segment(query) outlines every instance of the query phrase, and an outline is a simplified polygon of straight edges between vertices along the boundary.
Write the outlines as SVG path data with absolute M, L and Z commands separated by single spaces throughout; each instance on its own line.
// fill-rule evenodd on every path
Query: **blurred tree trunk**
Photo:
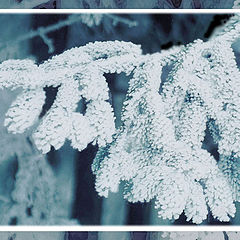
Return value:
M 127 222 L 128 213 L 128 209 L 126 204 L 126 200 L 123 199 L 123 194 L 122 196 L 123 188 L 123 187 L 120 183 L 119 190 L 117 193 L 109 193 L 109 197 L 103 199 L 102 212 L 101 221 L 101 225 L 125 225 Z M 124 89 L 124 86 L 122 86 L 126 80 L 125 81 L 126 77 L 125 75 L 117 75 L 111 76 L 111 74 L 108 78 L 108 84 L 110 88 L 111 94 L 111 99 L 114 111 L 114 114 L 116 118 L 115 123 L 115 124 L 117 128 L 121 126 L 122 122 L 121 121 L 121 115 L 122 105 L 125 98 L 126 92 L 126 91 L 122 92 L 121 90 Z M 126 85 L 125 87 L 126 90 Z

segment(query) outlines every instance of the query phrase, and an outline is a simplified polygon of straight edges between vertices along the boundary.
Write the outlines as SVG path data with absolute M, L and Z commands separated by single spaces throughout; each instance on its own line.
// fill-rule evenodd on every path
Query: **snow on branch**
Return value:
M 240 149 L 240 89 L 239 72 L 231 44 L 239 38 L 240 21 L 238 14 L 208 42 L 197 40 L 185 46 L 175 47 L 169 50 L 158 53 L 143 55 L 140 46 L 127 42 L 112 41 L 90 43 L 83 47 L 71 49 L 39 65 L 30 60 L 7 60 L 0 65 L 0 88 L 16 89 L 21 88 L 22 92 L 13 103 L 6 115 L 5 124 L 12 133 L 22 133 L 32 126 L 37 126 L 33 135 L 37 148 L 46 154 L 53 147 L 58 150 L 64 143 L 66 139 L 70 140 L 73 147 L 81 151 L 90 143 L 98 144 L 99 150 L 91 168 L 96 176 L 96 189 L 101 196 L 108 196 L 109 191 L 116 192 L 121 181 L 125 184 L 124 197 L 131 202 L 155 200 L 155 206 L 161 218 L 176 219 L 184 212 L 188 220 L 198 224 L 207 218 L 208 210 L 220 221 L 229 221 L 236 211 L 234 203 L 240 199 L 239 169 Z M 129 83 L 129 87 L 122 114 L 123 126 L 115 130 L 113 110 L 109 100 L 109 90 L 104 73 L 121 73 L 134 74 Z M 44 87 L 58 87 L 56 99 L 47 114 L 38 122 L 45 99 Z M 218 146 L 219 162 L 202 146 L 207 127 Z M 77 112 L 78 103 L 82 98 L 86 103 L 86 113 Z M 165 80 L 162 79 L 166 66 L 170 69 Z
M 38 66 L 32 60 L 9 60 L 2 63 L 0 67 L 0 87 L 13 89 L 22 87 L 23 91 L 14 102 L 6 115 L 5 124 L 12 133 L 22 133 L 36 122 L 41 112 L 45 99 L 44 87 L 51 86 L 59 87 L 57 96 L 53 105 L 49 112 L 44 116 L 34 134 L 34 138 L 38 148 L 45 153 L 49 151 L 52 145 L 57 149 L 61 147 L 66 139 L 71 140 L 73 147 L 82 150 L 91 142 L 96 142 L 101 146 L 111 141 L 114 130 L 114 118 L 111 105 L 108 101 L 108 87 L 103 74 L 111 72 L 126 72 L 128 75 L 138 62 L 137 57 L 141 56 L 141 51 L 140 47 L 133 44 L 115 41 L 116 42 L 102 42 L 90 43 L 84 47 L 76 48 L 66 51 L 62 54 L 51 59 Z M 87 102 L 87 109 L 85 115 L 75 112 L 77 105 L 81 98 Z
M 158 211 L 160 217 L 171 219 L 177 219 L 183 211 L 189 220 L 199 224 L 207 218 L 209 208 L 214 217 L 221 221 L 229 221 L 235 214 L 234 201 L 239 201 L 239 177 L 240 135 L 238 130 L 240 123 L 240 88 L 238 78 L 239 72 L 228 34 L 234 35 L 235 39 L 239 36 L 238 28 L 240 24 L 236 15 L 231 29 L 227 28 L 225 32 L 206 42 L 199 40 L 187 45 L 179 53 L 169 54 L 167 58 L 164 52 L 150 58 L 134 70 L 134 75 L 129 84 L 129 88 L 122 115 L 123 125 L 114 136 L 114 141 L 99 150 L 93 164 L 92 170 L 96 175 L 96 188 L 100 195 L 107 197 L 109 191 L 116 192 L 121 181 L 125 183 L 124 197 L 131 202 L 155 200 L 155 207 Z M 219 164 L 202 146 L 207 125 L 210 125 L 211 133 L 219 147 L 220 160 Z M 162 69 L 166 66 L 171 66 L 171 70 L 164 82 L 160 94 L 161 77 Z

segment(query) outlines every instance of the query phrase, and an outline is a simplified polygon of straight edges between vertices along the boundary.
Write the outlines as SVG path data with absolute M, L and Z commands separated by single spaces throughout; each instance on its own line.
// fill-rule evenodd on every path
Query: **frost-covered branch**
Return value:
M 57 149 L 62 146 L 66 138 L 72 141 L 73 147 L 82 150 L 91 142 L 97 142 L 100 146 L 111 141 L 114 130 L 114 121 L 111 104 L 108 101 L 108 88 L 103 73 L 125 71 L 128 75 L 139 61 L 137 58 L 141 56 L 141 51 L 139 47 L 131 43 L 117 42 L 110 42 L 89 44 L 84 47 L 71 49 L 38 66 L 32 60 L 11 60 L 3 62 L 1 66 L 0 86 L 12 89 L 21 87 L 23 92 L 12 105 L 6 116 L 5 124 L 9 130 L 15 133 L 22 133 L 37 120 L 45 100 L 45 95 L 43 88 L 47 86 L 59 86 L 59 91 L 53 106 L 46 116 L 42 120 L 38 130 L 35 131 L 34 136 L 38 148 L 45 152 L 50 150 L 51 145 Z M 85 115 L 75 112 L 77 105 L 82 97 L 87 101 L 87 109 Z M 71 99 L 67 99 L 68 94 L 71 95 Z M 94 116 L 98 116 L 97 120 Z
M 91 167 L 96 177 L 96 189 L 101 196 L 107 197 L 110 191 L 117 192 L 120 182 L 125 183 L 124 197 L 131 202 L 155 200 L 155 205 L 160 218 L 177 219 L 184 212 L 188 220 L 198 224 L 207 218 L 208 210 L 220 221 L 229 221 L 236 211 L 234 203 L 240 199 L 239 169 L 240 149 L 240 89 L 239 72 L 232 46 L 233 41 L 239 38 L 239 16 L 235 15 L 226 26 L 207 42 L 197 40 L 189 44 L 158 53 L 143 55 L 140 46 L 127 42 L 114 41 L 89 43 L 85 46 L 71 49 L 39 65 L 30 60 L 7 60 L 0 65 L 0 88 L 19 89 L 23 91 L 14 102 L 6 114 L 5 125 L 11 133 L 23 133 L 29 128 L 34 131 L 33 136 L 37 148 L 44 153 L 50 152 L 51 146 L 58 150 L 68 138 L 73 147 L 81 151 L 90 143 L 98 144 L 99 150 Z M 119 129 L 115 128 L 113 109 L 110 103 L 108 86 L 105 77 L 106 73 L 123 73 L 133 76 L 129 83 L 129 87 L 123 107 L 122 116 L 123 125 Z M 46 115 L 39 119 L 45 100 L 44 87 L 58 87 L 56 99 Z M 203 147 L 206 129 L 218 145 L 219 162 Z M 86 102 L 86 112 L 78 112 L 78 103 L 82 100 Z
M 129 26 L 130 27 L 136 27 L 138 24 L 136 21 L 130 20 L 126 18 L 119 16 L 111 14 L 106 15 L 113 20 L 113 25 L 116 25 L 120 22 L 125 24 Z
M 157 59 L 153 58 L 134 70 L 134 75 L 129 84 L 129 88 L 122 115 L 123 127 L 115 134 L 114 141 L 98 152 L 93 165 L 93 170 L 96 175 L 96 190 L 103 196 L 107 197 L 109 191 L 117 192 L 120 181 L 125 181 L 125 198 L 131 202 L 156 200 L 156 207 L 159 211 L 159 216 L 164 218 L 175 219 L 184 211 L 187 219 L 200 224 L 207 216 L 209 207 L 214 217 L 222 221 L 227 221 L 234 216 L 235 208 L 233 201 L 239 201 L 239 171 L 238 162 L 240 150 L 238 127 L 240 123 L 239 84 L 238 78 L 239 72 L 231 45 L 227 34 L 217 36 L 213 39 L 205 43 L 199 40 L 186 46 L 178 54 L 167 60 L 162 53 Z M 202 146 L 207 125 L 209 125 L 213 136 L 219 147 L 220 159 L 219 164 Z M 168 65 L 171 70 L 162 86 L 162 91 L 159 95 L 162 69 Z M 238 31 L 229 31 L 229 35 L 235 32 L 238 38 Z M 232 27 L 238 30 L 239 22 Z

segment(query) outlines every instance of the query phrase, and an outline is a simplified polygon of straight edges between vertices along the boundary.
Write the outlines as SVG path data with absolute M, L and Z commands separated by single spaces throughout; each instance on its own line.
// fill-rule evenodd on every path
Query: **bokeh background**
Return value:
M 115 40 L 130 41 L 136 44 L 141 44 L 144 53 L 152 53 L 167 49 L 174 45 L 186 44 L 200 38 L 205 41 L 221 26 L 229 19 L 230 15 L 196 14 L 125 14 L 119 15 L 105 14 L 99 15 L 40 14 L 0 14 L 0 21 L 1 36 L 0 41 L 0 61 L 12 58 L 16 59 L 32 58 L 39 64 L 52 56 L 61 53 L 65 50 L 74 47 L 82 46 L 90 42 L 99 41 Z M 87 148 L 81 152 L 72 149 L 67 141 L 59 151 L 53 149 L 42 159 L 47 163 L 43 168 L 48 167 L 53 173 L 52 177 L 55 181 L 55 190 L 58 194 L 60 202 L 57 206 L 63 218 L 74 220 L 74 224 L 89 225 L 178 225 L 190 224 L 182 214 L 177 221 L 162 220 L 158 218 L 152 202 L 131 204 L 124 200 L 120 189 L 119 193 L 111 193 L 107 199 L 99 197 L 94 187 L 94 177 L 91 171 L 91 164 L 99 147 L 89 144 Z M 4 115 L 17 93 L 0 90 L 0 134 L 0 224 L 37 224 L 31 221 L 31 207 L 17 203 L 14 195 L 20 184 L 23 189 L 34 183 L 32 181 L 23 179 L 28 169 L 24 169 L 26 162 L 22 161 L 24 154 L 29 153 L 34 146 L 29 142 L 29 135 L 10 135 L 3 126 Z M 111 93 L 111 99 L 116 119 L 116 126 L 120 127 L 122 123 L 120 118 L 122 105 L 127 91 L 129 78 L 122 74 L 107 74 L 106 76 Z M 40 118 L 45 114 L 52 104 L 57 92 L 57 88 L 46 88 L 46 101 Z M 218 160 L 217 146 L 214 144 L 207 131 L 203 146 Z M 54 31 L 46 32 L 46 36 L 52 41 L 52 50 L 38 34 L 30 35 L 37 32 L 39 28 L 47 30 L 49 26 L 55 26 Z M 228 223 L 221 223 L 214 220 L 210 214 L 204 224 L 240 224 L 240 213 L 237 213 L 235 218 Z M 13 211 L 25 211 L 26 217 L 21 220 L 20 214 L 13 213 L 9 218 L 9 206 L 18 206 Z M 19 180 L 18 174 L 21 169 L 23 177 Z M 237 45 L 235 51 L 236 56 L 240 56 Z M 40 207 L 45 208 L 43 199 Z M 59 23 L 64 23 L 62 28 Z M 30 156 L 28 162 L 32 161 Z M 50 184 L 50 180 L 46 184 Z

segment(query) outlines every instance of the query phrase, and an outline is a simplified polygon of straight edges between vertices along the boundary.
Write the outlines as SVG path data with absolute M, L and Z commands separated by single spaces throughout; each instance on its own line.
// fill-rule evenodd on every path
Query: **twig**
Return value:
M 44 42 L 48 47 L 49 49 L 48 53 L 52 53 L 54 52 L 54 48 L 53 41 L 46 35 L 49 33 L 60 29 L 64 27 L 69 26 L 77 22 L 82 21 L 82 14 L 80 15 L 70 15 L 67 20 L 63 20 L 53 25 L 48 26 L 43 28 L 44 27 L 41 27 L 36 30 L 31 30 L 31 31 L 16 38 L 15 40 L 2 43 L 0 41 L 0 50 L 4 48 L 8 48 L 14 45 L 20 44 L 23 41 L 34 38 L 35 37 L 41 37 Z M 113 24 L 115 25 L 120 22 L 124 24 L 126 24 L 130 27 L 138 26 L 136 21 L 132 21 L 128 19 L 116 15 L 108 14 L 104 14 L 104 16 L 108 17 L 112 19 L 113 19 Z
M 116 15 L 110 14 L 105 15 L 113 20 L 113 24 L 114 26 L 120 22 L 125 24 L 129 26 L 130 27 L 136 27 L 138 25 L 137 21 L 130 20 L 126 18 Z
M 49 38 L 44 32 L 44 28 L 40 27 L 39 29 L 38 27 L 39 33 L 39 35 L 47 46 L 48 46 L 48 52 L 49 54 L 53 53 L 55 49 L 54 46 L 52 39 Z

